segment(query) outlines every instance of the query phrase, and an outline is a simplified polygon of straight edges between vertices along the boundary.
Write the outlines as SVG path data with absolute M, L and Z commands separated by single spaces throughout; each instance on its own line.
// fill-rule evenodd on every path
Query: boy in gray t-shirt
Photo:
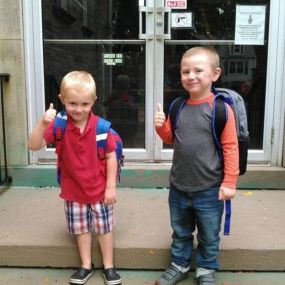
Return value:
M 234 115 L 232 109 L 227 105 L 228 116 L 226 124 L 221 136 L 221 142 L 223 150 L 223 164 L 219 158 L 214 141 L 211 127 L 214 96 L 211 91 L 212 83 L 218 80 L 221 73 L 219 65 L 219 54 L 211 47 L 195 47 L 185 52 L 181 61 L 181 77 L 182 85 L 189 95 L 186 105 L 181 111 L 176 123 L 175 136 L 171 126 L 170 118 L 166 119 L 160 104 L 154 118 L 155 127 L 158 134 L 165 143 L 173 143 L 174 148 L 173 161 L 170 176 L 169 204 L 171 225 L 173 230 L 171 252 L 171 266 L 156 280 L 155 285 L 172 285 L 185 278 L 190 268 L 191 257 L 193 248 L 193 233 L 197 227 L 197 237 L 198 245 L 196 251 L 196 277 L 200 285 L 215 285 L 214 273 L 219 267 L 217 259 L 219 252 L 221 222 L 224 206 L 224 200 L 229 200 L 235 196 L 237 179 L 239 172 L 238 146 Z

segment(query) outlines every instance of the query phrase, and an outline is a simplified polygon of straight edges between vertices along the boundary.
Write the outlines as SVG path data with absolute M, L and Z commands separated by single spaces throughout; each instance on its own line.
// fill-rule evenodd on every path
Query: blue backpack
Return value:
M 239 150 L 239 175 L 243 175 L 246 171 L 249 145 L 249 136 L 247 118 L 246 110 L 243 98 L 236 92 L 230 89 L 222 88 L 212 88 L 212 91 L 215 95 L 213 104 L 212 115 L 212 133 L 219 157 L 223 162 L 222 146 L 220 141 L 221 135 L 226 124 L 228 116 L 226 105 L 227 104 L 231 107 L 234 113 L 236 122 L 237 134 Z M 176 125 L 179 115 L 190 96 L 183 96 L 176 99 L 171 103 L 169 111 L 169 116 L 173 133 L 173 136 L 175 136 Z M 229 235 L 230 231 L 231 207 L 231 200 L 225 200 L 225 214 L 224 235 Z
M 110 131 L 115 141 L 116 145 L 116 156 L 118 165 L 117 168 L 117 181 L 120 182 L 121 168 L 124 164 L 123 145 L 122 140 L 118 133 L 113 129 L 111 127 L 111 123 L 103 118 L 99 117 L 96 128 L 96 137 L 97 149 L 98 157 L 100 162 L 103 173 L 105 174 L 106 170 L 106 159 L 105 152 L 106 154 L 108 132 Z M 61 158 L 62 140 L 66 128 L 67 122 L 67 115 L 65 111 L 63 111 L 58 113 L 55 119 L 54 123 L 53 132 L 55 136 L 56 146 L 56 152 L 58 157 L 57 170 L 57 180 L 60 186 L 61 176 L 61 171 L 59 166 L 59 162 Z

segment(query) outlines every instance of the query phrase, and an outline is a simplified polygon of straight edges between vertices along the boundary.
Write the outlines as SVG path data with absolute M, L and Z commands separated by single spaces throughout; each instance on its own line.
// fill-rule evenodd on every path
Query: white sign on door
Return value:
M 187 28 L 192 27 L 192 13 L 171 13 L 171 27 L 174 28 Z
M 266 6 L 258 5 L 236 5 L 236 12 L 235 35 L 235 45 L 264 45 L 265 23 L 265 18 Z
M 177 9 L 187 9 L 187 2 L 186 0 L 182 0 L 172 1 L 166 0 L 165 2 L 165 6 L 170 8 Z

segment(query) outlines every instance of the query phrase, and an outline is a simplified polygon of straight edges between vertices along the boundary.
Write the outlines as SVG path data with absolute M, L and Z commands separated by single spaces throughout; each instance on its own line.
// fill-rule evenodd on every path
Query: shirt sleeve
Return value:
M 168 115 L 167 121 L 164 123 L 162 127 L 158 128 L 157 127 L 155 128 L 157 133 L 161 139 L 162 139 L 164 143 L 168 144 L 172 144 L 173 142 L 172 128 L 171 127 L 170 117 Z
M 114 138 L 110 130 L 108 133 L 107 141 L 107 145 L 106 152 L 109 153 L 110 153 L 116 150 L 116 143 Z
M 237 181 L 239 173 L 239 154 L 237 134 L 236 127 L 235 119 L 233 111 L 230 106 L 226 105 L 228 110 L 228 119 L 224 129 L 221 136 L 221 142 L 223 150 L 224 168 L 224 178 L 222 183 L 222 187 L 223 186 L 231 188 L 236 188 Z
M 55 137 L 53 133 L 54 121 L 50 123 L 49 124 L 47 128 L 44 133 L 44 136 L 43 137 L 47 144 L 47 145 L 50 144 L 54 143 L 55 141 Z

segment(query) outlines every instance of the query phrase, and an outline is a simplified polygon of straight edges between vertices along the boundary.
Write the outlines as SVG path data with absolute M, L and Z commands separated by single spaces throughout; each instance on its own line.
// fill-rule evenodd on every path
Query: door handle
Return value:
M 171 8 L 167 7 L 157 7 L 156 9 L 157 17 L 156 24 L 155 22 L 157 32 L 156 33 L 156 39 L 161 40 L 167 39 L 171 39 Z M 164 15 L 167 14 L 167 29 L 165 34 L 164 32 L 164 24 L 165 26 Z
M 144 29 L 146 32 L 147 27 L 146 26 L 146 19 L 148 15 L 149 14 L 154 13 L 154 9 L 153 7 L 149 7 L 139 6 L 139 39 L 143 39 L 150 40 L 154 39 L 154 34 L 152 34 L 145 32 L 143 32 L 143 15 L 145 15 L 144 28 Z

